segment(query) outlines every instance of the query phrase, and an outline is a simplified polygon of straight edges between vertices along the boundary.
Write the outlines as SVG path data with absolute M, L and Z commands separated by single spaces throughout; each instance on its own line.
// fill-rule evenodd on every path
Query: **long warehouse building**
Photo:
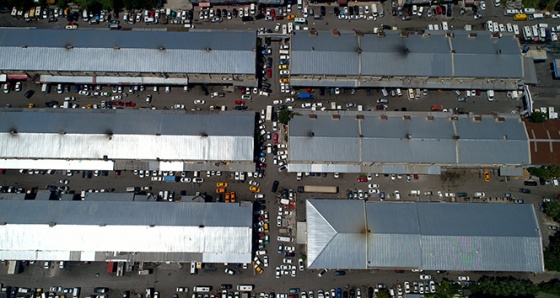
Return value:
M 356 200 L 340 200 L 310 199 L 306 201 L 307 237 L 307 267 L 313 269 L 404 269 L 473 271 L 544 272 L 543 246 L 538 217 L 532 204 L 474 204 L 413 202 L 407 203 L 367 202 Z
M 0 168 L 7 169 L 99 170 L 131 170 L 180 171 L 210 170 L 219 171 L 254 171 L 254 156 L 255 144 L 254 131 L 256 114 L 250 111 L 206 112 L 189 112 L 182 110 L 135 110 L 113 109 L 109 110 L 69 109 L 7 109 L 0 112 Z
M 517 90 L 526 84 L 536 84 L 537 80 L 535 66 L 531 58 L 522 56 L 518 39 L 512 34 L 500 33 L 494 34 L 483 31 L 427 31 L 422 34 L 404 33 L 389 30 L 376 34 L 365 34 L 361 32 L 319 31 L 312 30 L 307 33 L 297 33 L 291 39 L 290 84 L 294 86 L 313 87 L 339 87 L 348 88 L 371 87 L 447 89 Z
M 458 115 L 445 112 L 350 111 L 298 111 L 289 122 L 289 140 L 288 171 L 293 172 L 370 173 L 393 174 L 440 174 L 444 168 L 474 168 L 487 167 L 500 169 L 500 174 L 504 176 L 521 176 L 524 168 L 531 162 L 527 134 L 524 124 L 517 115 Z
M 41 83 L 63 83 L 113 85 L 168 85 L 213 84 L 257 87 L 256 66 L 256 33 L 249 31 L 213 31 L 191 32 L 141 31 L 38 29 L 2 28 L 0 32 L 0 74 L 5 74 L 7 79 L 26 79 L 39 77 Z
M 109 201 L 1 200 L 0 205 L 0 260 L 86 261 L 167 262 L 185 263 L 193 261 L 207 263 L 250 263 L 252 259 L 252 203 L 244 202 L 235 204 L 186 202 L 188 203 Z

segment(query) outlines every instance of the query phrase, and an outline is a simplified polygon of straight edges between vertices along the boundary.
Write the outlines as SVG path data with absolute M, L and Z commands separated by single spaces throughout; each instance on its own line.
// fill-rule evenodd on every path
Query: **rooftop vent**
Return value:
M 411 138 L 412 140 L 412 133 L 411 135 L 410 133 L 406 135 L 406 138 L 410 140 Z
M 313 131 L 308 131 L 308 136 L 310 137 L 314 137 L 315 135 Z
M 208 134 L 205 132 L 203 132 L 199 135 L 202 137 L 208 137 Z
M 340 32 L 336 29 L 333 29 L 332 31 L 332 35 L 334 36 L 338 36 L 336 37 L 340 36 Z
M 202 225 L 199 225 L 199 228 L 204 228 L 206 226 Z
M 482 120 L 482 116 L 474 116 L 473 119 L 473 121 L 478 122 L 480 122 Z
M 160 47 L 159 48 L 160 51 L 164 51 L 165 49 L 166 48 L 162 46 Z
M 452 121 L 458 121 L 458 117 L 456 116 L 451 116 L 450 119 Z
M 501 49 L 497 50 L 497 54 L 501 54 L 503 52 L 500 50 Z
M 150 224 L 149 227 L 153 228 L 154 226 L 155 228 L 155 224 Z
M 400 37 L 403 38 L 409 37 L 409 33 L 407 32 L 402 32 L 401 30 Z
M 431 34 L 430 33 L 426 33 L 426 32 L 422 35 L 424 39 L 425 38 L 430 38 L 431 36 Z
M 452 48 L 451 53 L 454 53 L 452 54 L 456 53 L 455 49 L 453 49 Z
M 63 130 L 62 130 L 60 131 L 59 132 L 60 135 L 64 135 L 67 133 Z
M 66 45 L 66 49 L 68 50 L 73 49 L 73 46 L 71 45 Z
M 355 118 L 357 120 L 363 120 L 364 119 L 364 115 L 356 115 Z
M 501 34 L 500 32 L 496 32 L 492 34 L 491 37 L 494 38 L 501 38 Z
M 307 116 L 311 119 L 317 119 L 317 115 L 315 114 L 310 114 Z
M 386 37 L 386 35 L 384 31 L 382 31 L 378 33 L 378 37 Z
M 404 115 L 403 118 L 403 120 L 411 120 L 411 119 L 410 115 Z
M 209 52 L 213 50 L 209 47 L 207 48 L 206 49 L 207 52 Z
M 362 53 L 362 49 L 361 48 L 357 48 L 357 53 L 361 54 Z
M 504 140 L 508 140 L 508 135 L 506 135 L 508 134 L 504 135 Z
M 22 45 L 21 48 L 27 48 L 27 45 Z
M 113 49 L 116 50 L 120 50 L 120 47 L 118 46 L 114 46 Z
M 336 114 L 334 115 L 332 115 L 332 119 L 335 120 L 340 120 L 341 119 L 340 115 Z
M 459 140 L 460 138 L 460 136 L 458 135 L 454 135 L 453 138 L 455 140 Z
M 454 36 L 454 33 L 452 32 L 447 32 L 446 35 L 446 37 L 451 38 L 455 37 Z
M 11 131 L 10 129 L 10 134 L 13 135 L 17 135 L 18 131 L 17 133 L 17 130 L 13 129 Z
M 468 36 L 468 38 L 476 38 L 477 37 L 477 33 L 469 33 Z
M 503 117 L 497 117 L 495 118 L 497 122 L 505 122 L 505 118 Z
M 310 30 L 309 33 L 311 36 L 317 36 L 318 35 L 318 31 L 316 30 Z
M 56 224 L 55 222 L 50 222 L 49 225 L 49 227 L 53 227 L 57 225 Z
M 380 118 L 382 120 L 387 120 L 388 119 L 387 115 L 381 115 Z
M 426 117 L 428 121 L 434 121 L 434 116 L 428 116 Z
M 105 227 L 107 225 L 104 223 L 98 225 L 101 227 Z
M 363 36 L 363 32 L 359 31 L 361 30 L 355 30 L 354 28 L 354 35 L 357 36 Z

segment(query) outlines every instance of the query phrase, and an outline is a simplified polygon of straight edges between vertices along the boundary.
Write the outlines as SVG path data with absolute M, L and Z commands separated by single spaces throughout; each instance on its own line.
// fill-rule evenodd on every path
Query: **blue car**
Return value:
M 337 288 L 336 292 L 336 296 L 337 298 L 341 298 L 342 296 L 342 292 L 341 288 Z

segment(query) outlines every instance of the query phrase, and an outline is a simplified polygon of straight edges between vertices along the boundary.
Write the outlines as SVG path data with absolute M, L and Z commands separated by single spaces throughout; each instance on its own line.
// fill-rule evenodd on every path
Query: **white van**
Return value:
M 193 288 L 193 292 L 210 292 L 212 289 L 212 287 L 210 286 L 194 286 Z
M 190 270 L 190 274 L 192 275 L 197 274 L 196 264 L 197 263 L 193 261 L 192 263 L 191 261 Z
M 373 16 L 373 17 L 377 17 L 378 15 L 377 5 L 376 4 L 372 4 L 371 7 L 371 12 Z
M 265 250 L 258 250 L 257 252 L 256 250 L 256 255 L 260 256 L 262 255 L 266 255 L 267 253 L 267 251 Z
M 381 91 L 384 97 L 387 97 L 389 95 L 387 90 L 385 89 L 387 88 L 382 88 Z
M 253 291 L 254 287 L 253 285 L 238 285 L 237 287 L 237 291 L 245 292 L 249 292 Z
M 444 20 L 441 24 L 442 31 L 443 30 L 449 30 L 448 25 L 449 24 L 445 21 Z
M 293 238 L 292 237 L 282 236 L 278 236 L 277 239 L 278 242 L 293 242 Z
M 250 14 L 253 15 L 256 13 L 256 8 L 254 3 L 252 3 L 250 7 Z
M 291 202 L 287 199 L 281 199 L 280 202 L 282 205 L 289 205 L 290 203 Z
M 42 83 L 41 90 L 44 93 L 48 93 L 50 92 L 50 88 L 49 84 L 43 84 Z

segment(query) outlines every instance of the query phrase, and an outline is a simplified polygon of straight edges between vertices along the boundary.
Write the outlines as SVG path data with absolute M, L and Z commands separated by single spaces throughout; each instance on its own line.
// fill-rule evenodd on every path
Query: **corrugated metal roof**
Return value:
M 143 110 L 68 110 L 61 109 L 33 110 L 12 110 L 0 111 L 0 156 L 7 158 L 29 158 L 78 159 L 102 159 L 106 155 L 108 159 L 169 160 L 224 160 L 253 161 L 255 113 L 251 112 L 198 113 L 192 114 L 183 111 Z
M 540 272 L 544 271 L 543 256 L 539 223 L 534 207 L 530 205 L 506 204 L 457 204 L 435 203 L 391 203 L 383 202 L 365 203 L 361 201 L 309 199 L 307 203 L 308 243 L 308 254 L 314 257 L 308 260 L 309 268 L 396 268 L 418 268 L 426 270 L 507 271 Z M 358 225 L 336 225 L 344 229 L 344 234 L 352 233 L 356 236 L 350 248 L 346 247 L 346 243 L 331 241 L 337 238 L 338 230 L 330 223 L 349 219 L 353 222 L 367 221 L 367 237 L 361 237 L 363 229 Z M 360 245 L 367 247 L 367 261 L 352 256 L 347 262 L 349 267 L 340 266 L 346 262 L 346 257 L 361 251 L 353 248 Z M 338 261 L 322 260 L 333 257 L 329 254 L 322 255 L 323 251 L 338 251 Z M 325 266 L 336 262 L 337 267 Z M 328 229 L 328 234 L 320 233 Z M 357 267 L 356 262 L 363 262 Z M 366 217 L 361 216 L 365 211 Z
M 39 251 L 67 253 L 72 252 L 109 252 L 180 253 L 193 253 L 208 254 L 208 258 L 220 263 L 233 261 L 238 262 L 241 257 L 244 263 L 251 262 L 252 216 L 252 204 L 247 202 L 236 204 L 202 203 L 133 202 L 113 201 L 0 201 L 0 221 L 4 223 L 0 228 L 0 258 L 5 259 L 4 252 L 11 257 L 18 253 L 26 256 L 26 260 L 42 260 L 40 256 L 29 258 L 29 253 Z M 72 241 L 53 241 L 53 239 L 72 239 Z
M 0 29 L 0 47 L 4 53 L 0 58 L 0 69 L 10 70 L 98 72 L 180 73 L 252 74 L 256 73 L 256 31 L 219 31 L 185 32 L 144 31 L 36 29 L 12 29 Z
M 317 36 L 306 34 L 297 34 L 292 37 L 291 64 L 291 75 L 342 75 L 395 76 L 436 77 L 523 78 L 523 60 L 517 39 L 510 36 L 499 38 L 491 38 L 491 32 L 477 31 L 477 38 L 470 37 L 466 31 L 453 31 L 454 37 L 449 39 L 444 32 L 434 32 L 424 35 L 409 35 L 401 38 L 400 32 L 386 31 L 384 37 L 372 34 L 357 36 L 353 33 L 343 32 L 337 37 L 328 32 L 320 31 Z M 326 80 L 317 79 L 318 83 L 329 85 Z
M 448 113 L 425 112 L 329 111 L 298 111 L 290 122 L 289 137 L 290 141 L 289 156 L 289 164 L 317 163 L 393 163 L 402 164 L 406 163 L 446 165 L 509 164 L 529 164 L 529 154 L 525 129 L 518 117 L 509 115 L 500 116 L 500 122 L 493 116 L 483 116 L 479 122 L 467 115 L 457 115 L 458 121 L 451 120 Z M 355 119 L 359 115 L 362 119 Z M 458 135 L 459 139 L 454 138 Z

